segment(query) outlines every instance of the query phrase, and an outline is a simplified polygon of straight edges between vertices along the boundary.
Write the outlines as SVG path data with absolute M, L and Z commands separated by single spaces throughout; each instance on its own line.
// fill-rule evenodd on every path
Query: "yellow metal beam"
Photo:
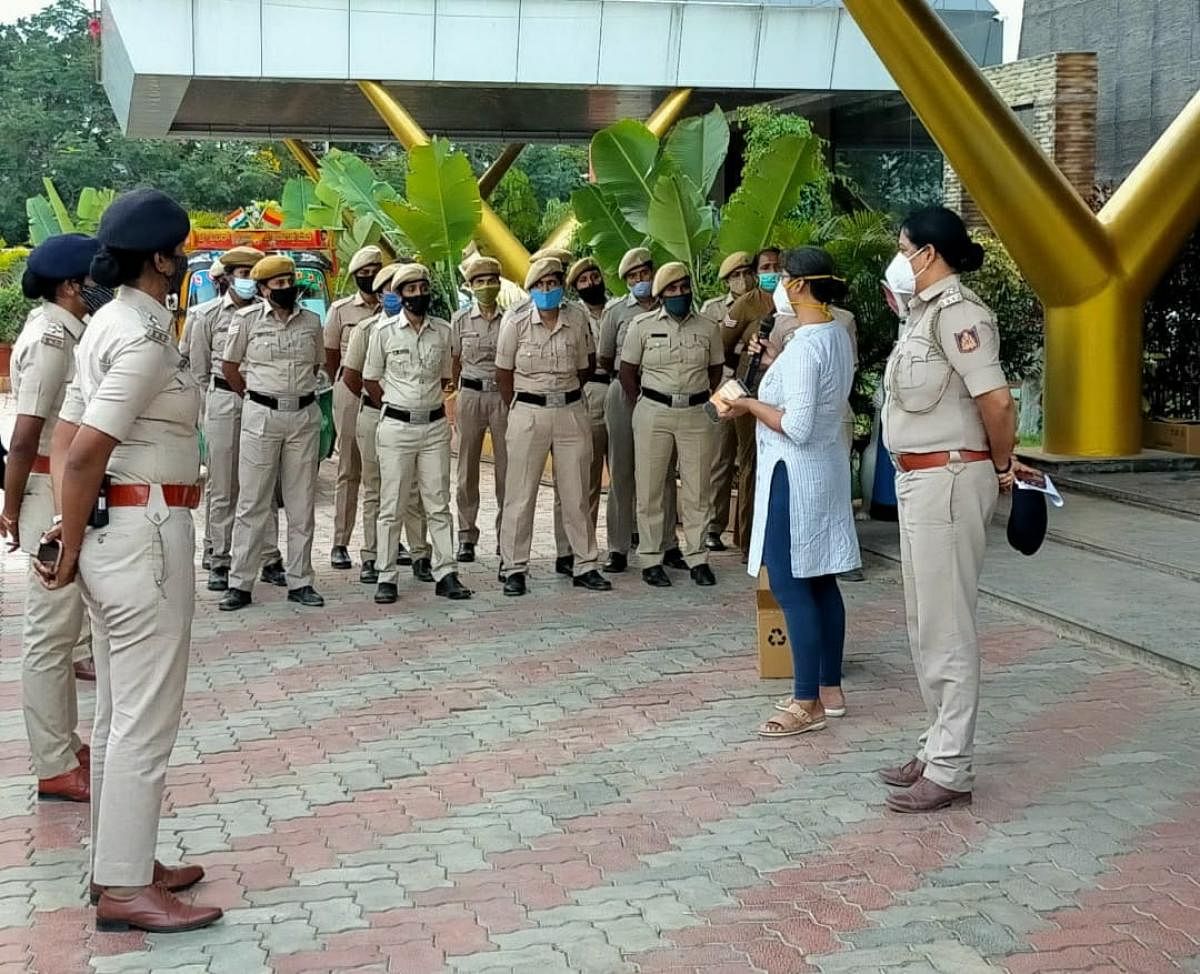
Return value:
M 687 104 L 693 92 L 692 88 L 682 88 L 671 92 L 655 109 L 647 119 L 645 125 L 660 139 L 679 118 Z M 578 227 L 578 221 L 573 213 L 567 216 L 551 233 L 543 242 L 542 249 L 568 247 Z
M 1085 456 L 1129 455 L 1141 450 L 1142 300 L 1200 216 L 1200 95 L 1194 99 L 1097 218 L 1033 140 L 925 0 L 844 0 L 846 7 L 1046 306 L 1045 371 L 1045 448 L 1050 453 Z
M 509 143 L 479 178 L 478 183 L 481 197 L 485 200 L 489 199 L 493 191 L 515 162 L 525 147 L 525 143 Z
M 319 164 L 315 155 L 305 143 L 297 139 L 283 139 L 284 144 L 295 160 L 305 172 L 307 176 L 315 182 L 320 180 Z
M 482 205 L 481 223 L 478 232 L 479 239 L 501 263 L 506 276 L 513 280 L 523 281 L 529 265 L 529 253 L 485 201 Z M 376 81 L 358 81 L 359 88 L 405 150 L 430 142 L 429 136 L 404 108 Z

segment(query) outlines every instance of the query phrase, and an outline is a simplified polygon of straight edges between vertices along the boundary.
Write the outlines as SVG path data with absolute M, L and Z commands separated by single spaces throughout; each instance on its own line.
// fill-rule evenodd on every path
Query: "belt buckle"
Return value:
M 545 394 L 545 404 L 549 407 L 562 407 L 567 405 L 566 392 L 554 392 Z
M 496 391 L 497 387 L 496 380 L 491 378 L 480 379 L 483 392 L 491 392 Z
M 299 396 L 292 396 L 282 397 L 276 397 L 278 411 L 292 412 L 299 410 Z
M 427 409 L 419 410 L 409 410 L 409 422 L 415 424 L 429 424 L 432 410 Z
M 682 393 L 675 393 L 670 396 L 672 408 L 683 408 L 690 405 L 690 394 Z

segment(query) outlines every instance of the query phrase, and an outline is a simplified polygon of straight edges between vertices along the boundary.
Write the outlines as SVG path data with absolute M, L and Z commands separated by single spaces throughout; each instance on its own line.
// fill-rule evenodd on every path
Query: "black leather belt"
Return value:
M 363 395 L 361 398 L 362 407 L 379 411 L 380 407 L 372 402 L 367 396 Z
M 460 386 L 463 388 L 481 392 L 497 391 L 497 386 L 495 380 L 482 380 L 465 376 L 460 376 Z
M 446 414 L 444 406 L 439 406 L 430 410 L 409 410 L 391 406 L 385 406 L 383 410 L 383 416 L 412 424 L 428 424 L 444 418 Z
M 560 407 L 580 401 L 582 397 L 582 392 L 580 388 L 566 392 L 540 394 L 521 392 L 516 393 L 515 398 L 517 402 L 544 407 Z
M 279 397 L 267 395 L 248 390 L 245 394 L 251 401 L 270 408 L 281 411 L 294 412 L 304 408 L 316 402 L 316 395 L 311 393 L 293 397 Z
M 613 378 L 609 373 L 601 372 L 595 372 L 587 378 L 587 382 L 592 383 L 610 384 Z
M 234 391 L 231 385 L 223 378 L 214 375 L 212 378 L 212 384 L 213 388 L 219 389 L 232 392 Z
M 711 394 L 707 391 L 695 393 L 667 394 L 644 386 L 641 391 L 646 398 L 674 408 L 685 408 L 698 405 L 707 402 Z

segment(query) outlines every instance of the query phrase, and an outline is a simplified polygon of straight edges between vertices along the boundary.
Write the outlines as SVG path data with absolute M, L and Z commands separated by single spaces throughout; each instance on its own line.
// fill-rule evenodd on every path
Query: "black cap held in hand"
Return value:
M 1027 556 L 1031 556 L 1039 550 L 1046 535 L 1048 520 L 1046 498 L 1041 492 L 1033 490 L 1023 490 L 1014 486 L 1011 510 L 1007 526 L 1007 540 L 1014 549 Z
M 140 252 L 171 253 L 190 233 L 190 221 L 186 210 L 170 197 L 158 190 L 145 188 L 131 191 L 118 197 L 102 215 L 96 236 L 102 246 L 115 249 Z

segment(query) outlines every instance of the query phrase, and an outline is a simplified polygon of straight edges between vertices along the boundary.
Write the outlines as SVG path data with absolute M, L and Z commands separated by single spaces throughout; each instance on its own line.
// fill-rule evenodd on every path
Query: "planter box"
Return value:
M 1145 447 L 1192 455 L 1200 456 L 1200 421 L 1155 421 L 1145 420 L 1143 426 L 1143 443 Z
M 767 572 L 765 568 L 760 571 L 756 595 L 757 613 L 757 651 L 759 676 L 763 679 L 791 678 L 793 674 L 791 650 L 783 613 L 769 589 Z

